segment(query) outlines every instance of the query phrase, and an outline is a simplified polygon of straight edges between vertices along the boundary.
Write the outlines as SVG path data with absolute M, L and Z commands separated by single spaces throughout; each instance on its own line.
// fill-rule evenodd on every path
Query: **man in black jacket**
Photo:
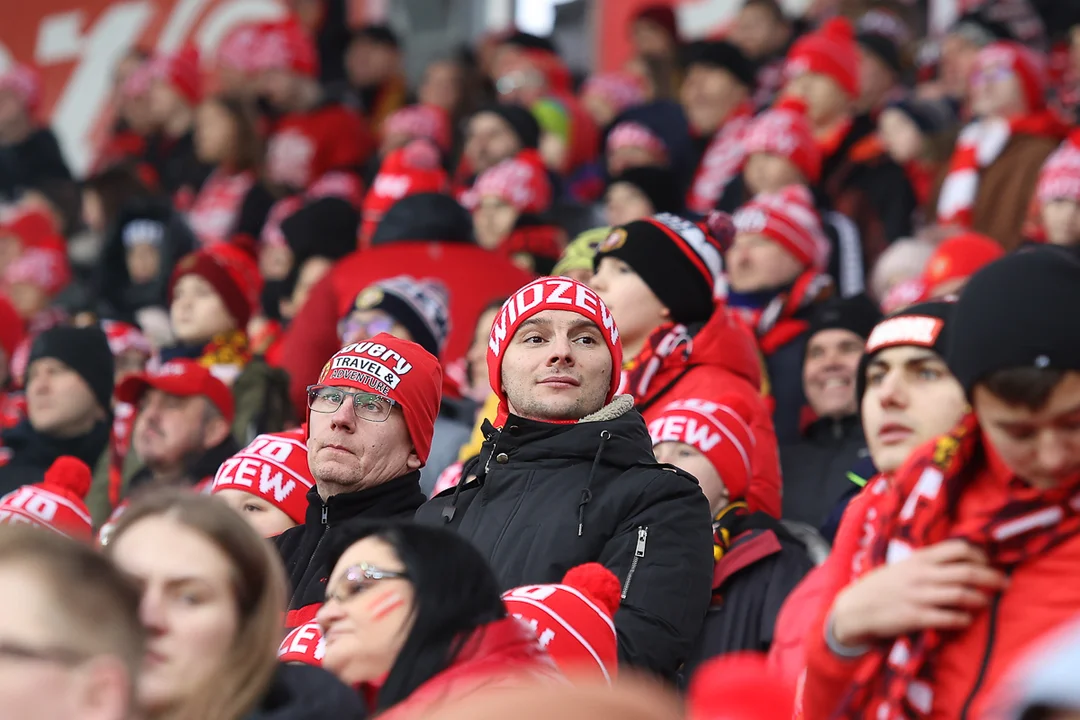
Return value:
M 692 476 L 654 461 L 648 429 L 629 396 L 616 396 L 622 352 L 617 328 L 602 300 L 584 285 L 564 278 L 543 278 L 521 288 L 502 308 L 491 331 L 488 354 L 489 378 L 501 401 L 495 424 L 485 423 L 487 440 L 478 459 L 463 470 L 464 484 L 431 500 L 417 512 L 417 521 L 453 528 L 471 540 L 488 558 L 503 587 L 560 582 L 567 569 L 586 562 L 600 562 L 614 572 L 622 582 L 622 604 L 615 618 L 621 661 L 670 678 L 689 655 L 709 602 L 712 559 L 709 503 Z
M 108 444 L 111 424 L 110 403 L 114 382 L 114 363 L 105 334 L 99 327 L 78 328 L 58 327 L 46 331 L 37 337 L 31 349 L 26 382 L 27 416 L 22 422 L 0 434 L 0 496 L 22 485 L 41 482 L 45 472 L 60 455 L 71 455 L 94 467 Z
M 780 447 L 783 482 L 783 518 L 807 523 L 814 528 L 821 527 L 836 502 L 852 485 L 851 473 L 869 454 L 859 418 L 856 397 L 856 373 L 866 339 L 881 315 L 876 305 L 863 294 L 848 298 L 832 298 L 818 307 L 812 317 L 802 375 L 804 391 L 816 419 L 802 430 L 799 442 Z
M 293 588 L 285 624 L 290 630 L 313 620 L 325 597 L 326 580 L 332 569 L 329 556 L 340 543 L 347 542 L 356 526 L 371 519 L 410 518 L 425 499 L 419 487 L 419 471 L 427 459 L 441 398 L 442 370 L 436 358 L 415 343 L 381 333 L 367 341 L 346 345 L 326 363 L 316 385 L 308 387 L 308 463 L 316 486 L 309 492 L 305 524 L 287 530 L 275 539 Z

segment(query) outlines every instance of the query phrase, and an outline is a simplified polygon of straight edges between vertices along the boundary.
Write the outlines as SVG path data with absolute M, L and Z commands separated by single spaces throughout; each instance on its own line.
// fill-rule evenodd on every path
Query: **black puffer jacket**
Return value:
M 419 472 L 413 472 L 377 486 L 356 492 L 334 495 L 324 502 L 315 487 L 307 493 L 308 505 L 304 524 L 290 529 L 275 538 L 274 542 L 283 559 L 292 590 L 285 624 L 289 630 L 312 620 L 325 598 L 325 585 L 332 568 L 329 562 L 330 552 L 348 540 L 357 526 L 368 520 L 409 519 L 426 499 L 419 487 Z
M 807 427 L 798 443 L 780 446 L 780 454 L 783 482 L 783 504 L 782 515 L 784 519 L 804 522 L 815 528 L 822 527 L 838 500 L 853 486 L 848 474 L 868 453 L 859 415 L 853 415 L 841 419 L 821 418 Z
M 655 462 L 646 425 L 627 395 L 619 397 L 595 415 L 573 425 L 541 423 L 511 416 L 501 432 L 485 426 L 488 439 L 477 461 L 466 467 L 463 477 L 478 476 L 467 484 L 433 498 L 417 512 L 417 521 L 452 528 L 471 540 L 489 560 L 504 589 L 530 584 L 559 582 L 569 568 L 591 561 L 601 562 L 618 576 L 623 588 L 622 605 L 615 618 L 621 661 L 670 678 L 688 657 L 709 602 L 712 565 L 712 536 L 708 503 L 693 477 Z
M 39 433 L 33 429 L 28 418 L 18 424 L 0 433 L 0 497 L 24 485 L 43 482 L 45 471 L 49 469 L 57 458 L 64 455 L 76 457 L 93 469 L 107 448 L 112 424 L 104 420 L 95 424 L 89 433 L 73 438 L 56 438 Z
M 270 687 L 257 708 L 245 716 L 244 720 L 360 720 L 366 716 L 365 707 L 358 694 L 327 671 L 311 666 L 295 664 L 279 664 Z

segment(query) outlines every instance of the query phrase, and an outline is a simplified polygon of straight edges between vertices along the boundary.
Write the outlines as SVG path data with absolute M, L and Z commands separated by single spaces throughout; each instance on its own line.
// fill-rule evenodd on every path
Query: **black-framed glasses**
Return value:
M 355 414 L 358 418 L 373 422 L 383 422 L 387 420 L 395 404 L 394 400 L 373 392 L 350 391 L 337 387 L 322 385 L 312 385 L 307 388 L 308 394 L 308 406 L 312 411 L 322 413 L 333 413 L 340 407 L 347 397 L 351 397 Z
M 361 563 L 348 568 L 338 586 L 332 591 L 328 590 L 326 596 L 327 601 L 332 599 L 342 603 L 347 601 L 367 590 L 378 581 L 389 579 L 409 579 L 408 573 L 404 571 L 397 571 L 385 570 L 366 563 Z
M 82 663 L 88 659 L 89 655 L 69 648 L 59 647 L 49 647 L 37 648 L 14 641 L 6 640 L 0 640 L 0 659 L 5 658 L 24 661 L 53 663 L 73 667 Z

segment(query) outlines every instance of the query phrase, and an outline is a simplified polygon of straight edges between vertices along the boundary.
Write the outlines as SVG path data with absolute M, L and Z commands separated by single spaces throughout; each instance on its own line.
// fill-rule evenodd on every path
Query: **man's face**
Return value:
M 806 180 L 794 163 L 787 158 L 773 153 L 754 153 L 748 156 L 744 170 L 745 181 L 749 189 L 755 193 L 764 193 L 777 192 L 787 186 L 795 184 L 806 184 Z
M 1003 66 L 981 68 L 973 76 L 971 82 L 971 110 L 973 115 L 981 117 L 1006 117 L 1024 112 L 1027 108 L 1018 76 L 1010 69 Z
M 207 399 L 202 396 L 179 397 L 150 387 L 141 398 L 132 434 L 132 446 L 140 460 L 151 469 L 171 469 L 183 467 L 187 458 L 201 454 L 209 448 L 204 426 L 207 412 Z
M 86 434 L 103 414 L 103 410 L 99 407 L 91 389 L 82 377 L 67 365 L 54 358 L 39 358 L 28 367 L 26 389 L 27 411 L 31 426 L 39 433 L 56 438 L 71 438 Z
M 655 209 L 649 199 L 642 191 L 632 184 L 624 182 L 619 182 L 610 186 L 605 195 L 605 212 L 607 224 L 613 227 L 626 224 L 632 221 L 649 217 L 655 213 Z
M 1057 199 L 1044 204 L 1041 209 L 1041 216 L 1048 241 L 1053 244 L 1064 245 L 1076 245 L 1080 240 L 1080 204 L 1068 199 Z
M 1023 406 L 1010 405 L 981 385 L 976 385 L 973 392 L 973 407 L 986 438 L 1013 472 L 1038 489 L 1049 489 L 1074 481 L 1080 472 L 1080 373 L 1070 371 L 1055 388 L 1044 406 L 1035 411 Z
M 729 114 L 747 95 L 747 89 L 740 84 L 733 74 L 723 69 L 700 64 L 690 66 L 680 91 L 680 99 L 691 127 L 699 135 L 709 135 L 717 130 Z
M 385 421 L 375 422 L 357 417 L 353 396 L 347 395 L 334 413 L 309 412 L 308 464 L 323 499 L 332 495 L 372 487 L 420 468 L 421 463 L 413 448 L 402 410 L 395 405 Z M 346 392 L 355 392 L 357 388 L 340 388 Z
M 199 275 L 187 274 L 179 279 L 174 288 L 173 299 L 169 309 L 173 331 L 177 339 L 184 343 L 194 344 L 207 342 L 217 335 L 235 329 L 235 322 L 226 307 L 221 297 L 214 289 L 212 285 Z
M 858 365 L 863 352 L 864 340 L 852 331 L 841 329 L 827 329 L 814 334 L 809 340 L 803 370 L 803 382 L 805 394 L 811 407 L 819 417 L 841 418 L 856 413 L 855 382 Z
M 894 161 L 903 164 L 916 159 L 922 154 L 924 146 L 924 140 L 918 128 L 902 111 L 895 109 L 886 109 L 880 114 L 878 122 L 878 133 L 887 151 Z
M 522 417 L 542 421 L 578 420 L 603 408 L 611 383 L 612 357 L 599 328 L 591 321 L 574 312 L 548 310 L 537 314 L 522 323 L 504 352 L 501 379 L 511 412 Z
M 347 51 L 345 61 L 347 73 L 352 84 L 359 87 L 367 87 L 383 83 L 396 72 L 400 63 L 400 54 L 398 50 L 386 44 L 360 38 L 350 44 Z
M 611 256 L 602 258 L 596 273 L 590 280 L 589 285 L 603 300 L 619 329 L 623 344 L 628 356 L 644 343 L 650 334 L 670 318 L 670 313 L 640 276 L 623 260 Z
M 861 405 L 864 434 L 874 463 L 880 472 L 894 472 L 917 447 L 952 429 L 964 415 L 967 406 L 962 388 L 948 370 L 943 359 L 931 350 L 913 346 L 899 346 L 878 351 L 869 363 L 866 372 L 866 390 Z
M 510 234 L 517 220 L 519 213 L 513 205 L 496 196 L 484 196 L 473 211 L 473 217 L 474 233 L 478 244 L 485 249 L 493 250 L 501 244 Z
M 731 288 L 738 292 L 751 292 L 781 287 L 795 280 L 803 271 L 802 265 L 798 259 L 782 246 L 764 235 L 753 233 L 739 233 L 725 257 Z
M 484 112 L 476 115 L 469 121 L 464 152 L 474 171 L 480 173 L 502 161 L 513 157 L 522 149 L 520 140 L 506 121 L 496 114 L 489 112 Z

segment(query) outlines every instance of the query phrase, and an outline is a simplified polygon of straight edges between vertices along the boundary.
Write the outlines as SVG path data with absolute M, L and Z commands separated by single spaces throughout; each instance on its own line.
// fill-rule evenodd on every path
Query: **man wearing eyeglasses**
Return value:
M 37 720 L 123 720 L 130 717 L 138 670 L 143 660 L 144 636 L 138 619 L 140 591 L 107 560 L 88 546 L 39 527 L 0 526 L 0 711 L 5 718 L 33 718 Z
M 325 364 L 317 383 L 308 387 L 308 463 L 316 486 L 307 494 L 308 506 L 304 524 L 282 533 L 274 540 L 285 562 L 293 590 L 285 625 L 291 629 L 312 621 L 325 596 L 325 582 L 331 571 L 330 554 L 339 543 L 348 540 L 356 524 L 375 519 L 410 518 L 425 499 L 419 485 L 419 472 L 427 460 L 441 397 L 442 369 L 437 359 L 418 344 L 381 333 L 367 340 L 346 345 Z

